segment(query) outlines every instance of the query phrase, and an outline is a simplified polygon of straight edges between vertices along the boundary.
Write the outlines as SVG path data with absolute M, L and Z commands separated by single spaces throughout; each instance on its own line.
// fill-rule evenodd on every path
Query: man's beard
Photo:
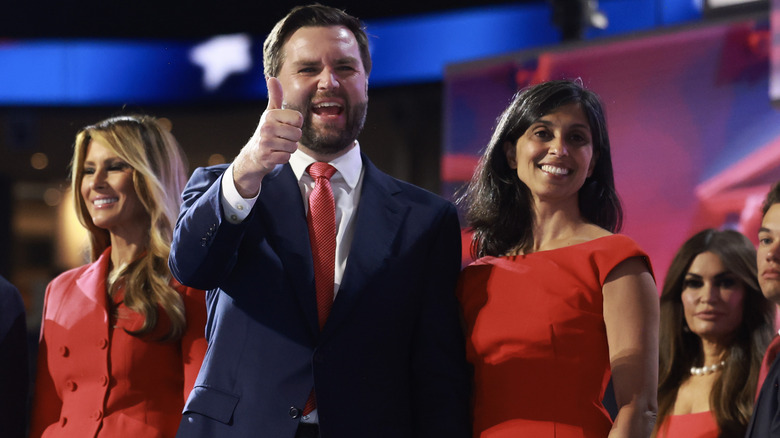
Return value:
M 360 102 L 354 104 L 350 102 L 345 106 L 346 116 L 344 129 L 338 130 L 330 123 L 316 128 L 312 122 L 311 99 L 301 108 L 286 103 L 285 108 L 294 109 L 305 115 L 302 133 L 299 143 L 314 152 L 325 155 L 331 155 L 342 151 L 352 145 L 362 131 L 365 121 L 367 110 L 367 101 Z

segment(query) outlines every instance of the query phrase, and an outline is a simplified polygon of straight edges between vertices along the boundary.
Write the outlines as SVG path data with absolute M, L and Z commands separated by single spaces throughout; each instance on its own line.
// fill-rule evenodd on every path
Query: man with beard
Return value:
M 468 371 L 454 290 L 460 264 L 460 230 L 454 206 L 436 196 L 380 172 L 361 152 L 357 138 L 365 121 L 370 60 L 367 38 L 360 21 L 335 8 L 314 5 L 295 8 L 275 26 L 264 44 L 264 65 L 270 100 L 254 134 L 230 166 L 219 166 L 196 170 L 183 194 L 184 204 L 176 227 L 169 262 L 175 277 L 185 285 L 208 290 L 208 351 L 197 381 L 185 407 L 178 437 L 321 437 L 325 438 L 404 437 L 470 437 Z

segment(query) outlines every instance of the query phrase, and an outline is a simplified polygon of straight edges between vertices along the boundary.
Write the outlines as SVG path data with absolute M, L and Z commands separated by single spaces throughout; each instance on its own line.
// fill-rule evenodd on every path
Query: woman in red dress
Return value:
M 181 200 L 179 195 L 186 180 L 184 157 L 167 124 L 146 116 L 126 116 L 109 119 L 83 129 L 77 134 L 71 173 L 77 216 L 89 232 L 92 263 L 63 273 L 49 284 L 45 295 L 30 437 L 114 437 L 159 438 L 174 437 L 180 421 L 183 404 L 194 383 L 206 349 L 204 334 L 206 315 L 204 292 L 185 287 L 173 281 L 167 264 L 173 228 Z
M 474 368 L 474 430 L 477 437 L 594 438 L 614 437 L 637 438 L 650 436 L 656 411 L 658 297 L 647 256 L 630 237 L 614 234 L 620 227 L 622 212 L 614 187 L 609 142 L 602 106 L 597 96 L 575 81 L 550 81 L 519 92 L 502 116 L 463 199 L 469 225 L 474 230 L 472 253 L 480 259 L 463 270 L 458 291 L 466 321 L 468 357 Z M 611 374 L 618 410 L 614 425 L 601 402 Z
M 659 413 L 655 434 L 658 438 L 693 438 L 744 437 L 753 409 L 762 357 L 774 333 L 774 305 L 762 295 L 758 284 L 755 248 L 748 238 L 738 232 L 709 229 L 698 233 L 685 242 L 674 257 L 666 277 L 661 297 L 660 358 L 659 379 Z

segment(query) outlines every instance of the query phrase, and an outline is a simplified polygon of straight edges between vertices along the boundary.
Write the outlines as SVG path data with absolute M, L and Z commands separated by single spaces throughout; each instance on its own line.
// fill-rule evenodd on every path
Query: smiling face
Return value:
M 283 46 L 283 63 L 278 76 L 283 88 L 285 108 L 295 109 L 304 115 L 303 135 L 298 143 L 316 153 L 328 155 L 337 155 L 349 148 L 362 130 L 366 116 L 368 83 L 358 44 L 352 32 L 342 26 L 304 27 L 297 30 Z
M 135 190 L 133 182 L 133 168 L 116 154 L 112 149 L 99 141 L 92 139 L 88 145 L 83 168 L 83 174 L 80 186 L 80 191 L 92 221 L 97 227 L 108 230 L 112 234 L 126 233 L 130 230 L 134 236 L 140 230 L 148 229 L 148 216 Z
M 744 297 L 746 288 L 736 275 L 726 270 L 719 256 L 711 252 L 703 252 L 696 256 L 690 266 L 684 279 L 681 297 L 683 305 L 685 320 L 690 330 L 701 338 L 713 343 L 724 345 L 731 336 L 735 333 L 742 321 Z
M 780 305 L 780 203 L 774 203 L 766 212 L 762 220 L 761 227 L 758 234 L 759 244 L 757 250 L 757 263 L 759 284 L 765 297 L 776 304 Z
M 505 151 L 510 168 L 516 169 L 517 176 L 529 189 L 535 200 L 572 199 L 576 202 L 578 192 L 592 172 L 596 162 L 592 140 L 592 135 L 587 118 L 580 105 L 573 103 L 562 106 L 535 121 L 514 144 L 505 143 Z

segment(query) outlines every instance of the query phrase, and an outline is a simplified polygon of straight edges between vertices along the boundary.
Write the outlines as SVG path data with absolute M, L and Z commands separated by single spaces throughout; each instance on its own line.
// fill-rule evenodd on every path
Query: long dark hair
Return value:
M 726 358 L 728 365 L 714 383 L 710 396 L 710 407 L 721 432 L 720 437 L 743 437 L 752 412 L 758 375 L 764 353 L 774 333 L 774 305 L 763 296 L 758 285 L 755 248 L 748 238 L 736 231 L 708 229 L 698 233 L 685 242 L 675 256 L 667 273 L 660 300 L 660 327 L 658 413 L 654 435 L 674 406 L 680 385 L 690 376 L 690 368 L 703 365 L 703 355 L 701 338 L 687 328 L 683 310 L 682 295 L 685 277 L 694 259 L 701 253 L 710 252 L 718 256 L 725 269 L 737 278 L 745 287 L 742 321 L 727 349 Z
M 600 99 L 596 94 L 584 88 L 579 80 L 557 80 L 542 83 L 520 91 L 499 118 L 493 135 L 464 194 L 458 202 L 466 207 L 466 219 L 474 234 L 471 251 L 474 258 L 488 255 L 499 256 L 516 247 L 526 250 L 533 245 L 533 202 L 529 189 L 518 177 L 507 161 L 504 149 L 506 143 L 514 144 L 534 122 L 562 106 L 573 103 L 578 104 L 587 117 L 593 140 L 595 168 L 579 191 L 579 210 L 586 220 L 612 232 L 618 232 L 622 225 L 622 208 L 615 189 L 609 141 L 604 112 Z

